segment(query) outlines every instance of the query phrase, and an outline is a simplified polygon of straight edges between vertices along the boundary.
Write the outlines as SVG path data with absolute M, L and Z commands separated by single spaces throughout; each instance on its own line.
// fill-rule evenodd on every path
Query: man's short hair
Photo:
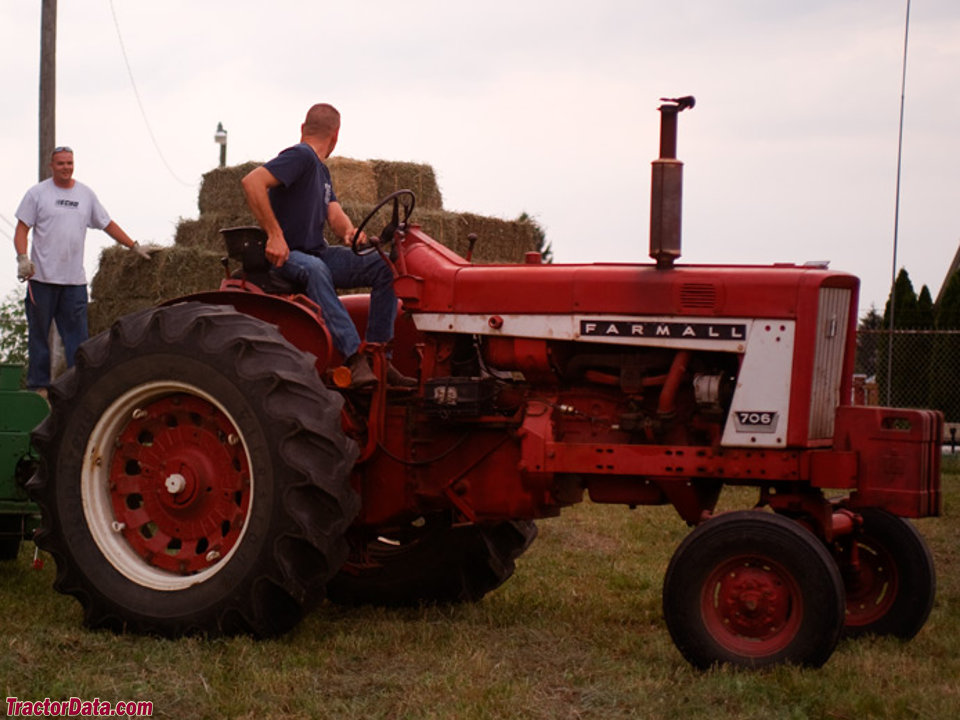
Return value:
M 306 135 L 322 137 L 328 137 L 338 130 L 340 126 L 340 113 L 331 105 L 324 103 L 320 103 L 312 106 L 308 111 L 303 126 L 303 131 Z

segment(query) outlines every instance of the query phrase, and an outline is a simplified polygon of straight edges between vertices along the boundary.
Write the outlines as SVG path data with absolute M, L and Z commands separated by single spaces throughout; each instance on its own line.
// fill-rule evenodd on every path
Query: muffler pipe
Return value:
M 660 157 L 652 162 L 650 229 L 650 257 L 656 260 L 657 268 L 662 270 L 671 269 L 681 254 L 682 180 L 683 163 L 676 159 L 678 113 L 694 106 L 696 101 L 692 95 L 678 98 L 660 98 L 663 103 L 658 109 L 661 114 Z

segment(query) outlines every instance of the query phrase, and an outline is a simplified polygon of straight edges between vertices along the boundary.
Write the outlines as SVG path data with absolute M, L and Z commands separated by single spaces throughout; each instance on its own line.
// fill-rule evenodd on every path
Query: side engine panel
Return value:
M 555 387 L 561 396 L 575 387 L 612 388 L 615 395 L 634 404 L 654 396 L 654 414 L 670 414 L 673 399 L 660 403 L 661 390 L 690 395 L 690 403 L 712 424 L 722 416 L 722 445 L 732 447 L 785 447 L 788 430 L 796 324 L 793 320 L 695 317 L 638 317 L 602 315 L 542 316 L 416 315 L 417 328 L 431 334 L 456 329 L 471 334 L 482 347 L 486 365 L 477 372 L 497 371 L 506 381 L 522 380 L 538 387 Z M 611 424 L 628 429 L 652 426 L 640 417 L 640 410 L 626 410 Z M 681 386 L 667 385 L 676 355 L 684 351 L 687 359 L 670 382 Z M 648 431 L 644 437 L 626 441 L 661 442 Z

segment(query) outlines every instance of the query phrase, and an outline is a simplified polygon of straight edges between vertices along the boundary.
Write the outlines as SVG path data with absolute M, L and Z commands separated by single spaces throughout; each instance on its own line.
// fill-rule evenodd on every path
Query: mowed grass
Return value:
M 835 718 L 960 718 L 960 468 L 951 463 L 944 475 L 945 516 L 916 523 L 933 549 L 938 575 L 938 596 L 931 618 L 916 639 L 906 643 L 880 637 L 842 642 L 828 664 L 815 671 L 786 666 L 756 673 L 722 668 L 703 673 L 692 670 L 673 647 L 661 616 L 660 593 L 663 574 L 672 552 L 688 530 L 670 508 L 628 508 L 585 504 L 567 510 L 561 517 L 540 522 L 540 536 L 519 562 L 516 576 L 477 605 L 401 610 L 320 606 L 290 635 L 274 640 L 188 638 L 174 641 L 89 631 L 82 627 L 79 603 L 52 590 L 55 569 L 50 558 L 41 572 L 31 569 L 33 544 L 25 544 L 17 561 L 0 563 L 0 688 L 6 697 L 153 701 L 155 718 L 462 718 L 469 719 L 538 718 L 704 718 Z M 721 501 L 727 507 L 749 507 L 753 496 L 737 490 Z

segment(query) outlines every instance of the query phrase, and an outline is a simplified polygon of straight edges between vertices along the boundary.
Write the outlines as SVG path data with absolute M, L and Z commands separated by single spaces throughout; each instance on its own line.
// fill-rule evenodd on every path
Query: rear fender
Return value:
M 333 348 L 330 334 L 323 320 L 321 308 L 303 295 L 287 296 L 270 295 L 257 291 L 224 289 L 219 291 L 198 293 L 177 298 L 161 304 L 168 305 L 191 301 L 215 305 L 232 306 L 239 312 L 259 319 L 278 328 L 285 339 L 304 352 L 314 354 L 317 371 L 322 376 L 330 366 L 333 354 Z

